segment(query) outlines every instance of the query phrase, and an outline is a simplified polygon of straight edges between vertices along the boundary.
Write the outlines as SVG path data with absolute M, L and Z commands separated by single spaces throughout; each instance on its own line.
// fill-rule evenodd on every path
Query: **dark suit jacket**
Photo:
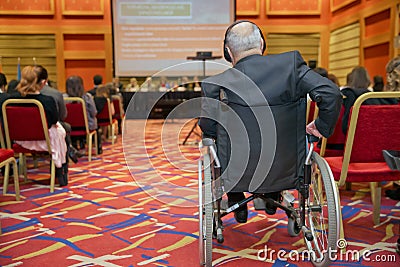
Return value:
M 292 188 L 296 185 L 296 179 L 301 173 L 301 168 L 304 163 L 305 139 L 305 106 L 307 93 L 314 101 L 318 99 L 319 115 L 315 123 L 321 134 L 327 137 L 332 134 L 339 114 L 342 101 L 342 97 L 338 88 L 330 81 L 310 69 L 297 51 L 275 55 L 266 56 L 252 55 L 242 59 L 232 68 L 218 75 L 205 79 L 202 83 L 203 96 L 201 117 L 199 123 L 204 135 L 216 139 L 218 148 L 218 154 L 221 161 L 225 190 L 236 192 L 246 191 L 267 193 Z M 221 92 L 225 92 L 227 107 L 219 101 Z

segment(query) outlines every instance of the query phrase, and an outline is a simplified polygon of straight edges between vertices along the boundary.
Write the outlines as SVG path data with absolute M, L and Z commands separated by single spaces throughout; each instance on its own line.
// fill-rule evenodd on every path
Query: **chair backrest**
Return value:
M 356 123 L 354 136 L 353 147 L 351 155 L 350 162 L 384 162 L 382 150 L 400 150 L 400 105 L 362 105 L 359 109 L 358 119 Z
M 400 105 L 360 105 L 366 100 L 372 98 L 400 98 L 400 92 L 372 92 L 361 95 L 356 101 L 351 111 L 351 115 L 346 140 L 342 166 L 342 171 L 348 169 L 349 163 L 372 162 L 385 162 L 383 157 L 382 150 L 400 150 Z M 341 175 L 341 179 L 340 184 L 344 183 L 344 175 Z
M 79 97 L 67 97 L 63 99 L 66 103 L 67 112 L 67 116 L 64 121 L 70 124 L 72 129 L 76 128 L 85 129 L 87 133 L 89 132 L 88 121 L 85 100 Z
M 114 104 L 115 113 L 113 117 L 117 119 L 122 119 L 123 115 L 124 115 L 124 111 L 121 97 L 117 95 L 113 95 L 112 98 L 113 106 Z
M 8 99 L 3 103 L 2 109 L 7 148 L 12 148 L 12 141 L 39 141 L 45 140 L 49 149 L 49 153 L 51 153 L 51 149 L 47 121 L 44 109 L 42 105 L 38 100 L 30 99 Z
M 97 113 L 96 118 L 97 118 L 99 123 L 102 121 L 110 120 L 109 121 L 109 123 L 112 124 L 112 119 L 111 106 L 110 99 L 108 98 L 106 98 L 106 103 L 101 111 Z M 96 97 L 95 100 L 96 102 Z

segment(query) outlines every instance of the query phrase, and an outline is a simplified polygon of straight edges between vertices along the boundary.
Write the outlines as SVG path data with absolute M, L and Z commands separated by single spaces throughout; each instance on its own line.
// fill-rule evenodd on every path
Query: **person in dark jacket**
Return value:
M 308 67 L 298 51 L 294 51 L 276 55 L 262 56 L 266 47 L 265 40 L 259 27 L 250 21 L 238 21 L 231 25 L 225 33 L 224 48 L 224 56 L 226 60 L 232 63 L 233 67 L 220 74 L 207 78 L 201 84 L 203 97 L 199 124 L 203 132 L 203 137 L 210 137 L 216 140 L 222 172 L 226 173 L 227 177 L 222 176 L 228 200 L 230 206 L 244 199 L 244 192 L 266 193 L 266 196 L 279 201 L 281 185 L 286 183 L 293 184 L 294 177 L 290 176 L 296 166 L 286 167 L 285 163 L 280 163 L 279 159 L 298 157 L 294 147 L 305 146 L 305 141 L 292 134 L 299 127 L 298 133 L 304 137 L 304 131 L 319 137 L 329 137 L 333 132 L 339 113 L 342 102 L 342 97 L 337 86 Z M 265 173 L 259 175 L 263 181 L 257 181 L 257 185 L 253 184 L 252 175 L 246 175 L 264 168 L 267 163 L 263 161 L 258 162 L 262 158 L 260 144 L 273 138 L 277 139 L 276 150 L 270 172 L 280 172 L 282 179 L 277 184 L 269 180 Z M 319 108 L 318 118 L 305 126 L 305 108 L 300 112 L 299 103 L 305 103 L 307 94 L 316 102 Z M 248 151 L 236 151 L 236 156 L 240 158 L 235 161 L 234 156 L 235 137 L 247 135 Z M 247 207 L 234 210 L 235 219 L 240 223 L 247 222 Z M 217 115 L 219 110 L 232 110 L 232 117 L 224 121 L 219 121 Z M 298 121 L 291 121 L 286 119 L 285 113 L 298 114 Z M 247 159 L 248 164 L 244 166 L 245 170 L 239 173 L 237 166 Z M 276 207 L 271 207 L 267 205 L 266 212 L 270 214 L 276 213 Z M 271 138 L 263 137 L 264 133 L 271 134 Z M 284 140 L 287 136 L 291 141 L 290 145 Z M 269 107 L 272 111 L 274 117 L 270 116 Z M 228 103 L 228 108 L 224 108 L 224 103 Z M 273 151 L 273 146 L 265 148 Z M 236 176 L 232 180 L 229 176 Z
M 93 96 L 96 96 L 96 92 L 98 87 L 103 83 L 103 77 L 100 75 L 98 74 L 93 77 L 93 80 L 94 86 L 91 90 L 87 91 Z

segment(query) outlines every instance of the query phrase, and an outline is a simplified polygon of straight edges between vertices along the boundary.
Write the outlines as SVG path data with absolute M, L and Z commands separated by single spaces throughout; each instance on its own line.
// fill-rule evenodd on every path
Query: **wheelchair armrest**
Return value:
M 203 138 L 202 141 L 203 145 L 206 146 L 213 146 L 214 144 L 214 143 L 213 139 L 209 138 Z

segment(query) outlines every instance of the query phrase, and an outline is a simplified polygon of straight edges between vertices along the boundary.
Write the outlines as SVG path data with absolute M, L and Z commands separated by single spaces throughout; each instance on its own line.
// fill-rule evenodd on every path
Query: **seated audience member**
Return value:
M 266 45 L 260 29 L 253 23 L 246 21 L 239 21 L 230 26 L 225 34 L 224 47 L 224 56 L 233 66 L 222 73 L 208 78 L 202 81 L 202 91 L 203 95 L 199 125 L 203 132 L 203 136 L 212 138 L 216 140 L 217 150 L 221 166 L 221 173 L 225 173 L 227 178 L 224 182 L 225 189 L 230 188 L 227 193 L 228 203 L 230 207 L 245 199 L 244 192 L 266 193 L 266 197 L 278 201 L 282 199 L 279 191 L 273 190 L 266 179 L 269 174 L 261 175 L 259 179 L 265 180 L 257 186 L 251 185 L 254 173 L 258 167 L 258 161 L 261 155 L 261 126 L 247 104 L 251 102 L 266 105 L 263 101 L 258 102 L 259 94 L 267 100 L 269 105 L 282 106 L 299 101 L 309 93 L 312 99 L 316 100 L 317 95 L 322 99 L 317 103 L 320 110 L 317 119 L 306 126 L 305 131 L 318 137 L 329 137 L 332 133 L 339 115 L 342 99 L 339 89 L 330 81 L 322 77 L 308 67 L 298 51 L 294 51 L 280 54 L 263 56 Z M 238 117 L 239 122 L 244 124 L 244 134 L 248 133 L 245 141 L 250 141 L 248 145 L 249 152 L 248 163 L 242 174 L 233 171 L 232 166 L 228 167 L 230 158 L 232 158 L 230 135 L 223 126 L 219 125 L 216 119 L 219 115 L 217 102 L 220 98 L 221 89 L 225 89 L 230 96 L 228 106 Z M 237 222 L 246 223 L 248 214 L 247 206 L 245 205 L 234 210 L 234 216 Z M 243 88 L 245 78 L 240 78 L 239 72 L 250 79 L 256 86 L 248 88 Z M 276 214 L 276 207 L 267 202 L 265 212 L 270 215 Z M 243 92 L 247 100 L 242 100 L 238 92 Z M 240 161 L 240 155 L 235 157 Z
M 328 77 L 326 77 L 330 80 L 339 87 L 340 87 L 340 85 L 338 79 L 334 74 L 330 73 L 328 73 Z
M 111 83 L 106 83 L 105 86 L 105 88 L 106 86 L 110 94 L 110 101 L 112 101 L 111 98 L 112 95 L 120 95 L 119 90 L 119 89 L 114 86 L 114 83 L 110 82 Z
M 94 87 L 90 90 L 88 92 L 93 96 L 97 95 L 96 94 L 96 91 L 99 86 L 103 83 L 103 77 L 100 75 L 95 75 L 93 78 Z
M 89 93 L 84 91 L 83 79 L 79 76 L 70 76 L 66 82 L 66 90 L 67 96 L 72 97 L 79 97 L 83 99 L 86 105 L 86 109 L 88 122 L 88 126 L 90 131 L 95 130 L 98 132 L 98 137 L 101 137 L 98 130 L 97 120 L 96 115 L 97 115 L 97 111 L 93 96 Z M 101 138 L 98 138 L 97 150 L 98 154 L 102 154 L 102 145 Z M 73 140 L 74 145 L 79 140 Z M 84 147 L 79 147 L 82 148 Z
M 114 87 L 114 84 L 112 83 L 108 83 L 104 85 L 106 87 L 108 92 L 110 92 L 110 96 L 109 98 L 112 105 L 112 108 L 115 110 L 115 106 L 113 104 L 113 98 L 119 98 L 119 100 L 122 104 L 123 102 L 123 97 L 121 93 L 117 91 L 120 89 Z M 118 118 L 118 129 L 119 133 L 122 133 L 122 127 L 121 129 L 122 122 L 122 118 Z M 113 112 L 113 118 L 115 114 L 116 115 L 114 110 Z M 118 110 L 121 112 L 124 112 L 120 110 Z M 121 115 L 120 113 L 119 115 Z
M 7 85 L 6 76 L 2 73 L 0 73 L 0 107 L 1 107 L 3 102 L 9 98 L 11 96 L 7 93 L 4 93 L 5 87 L 6 83 Z M 0 111 L 0 118 L 2 118 L 2 115 Z
M 313 71 L 317 72 L 319 74 L 323 77 L 328 78 L 328 73 L 326 69 L 321 67 L 316 67 L 318 68 L 314 68 Z
M 193 90 L 197 92 L 197 91 L 201 91 L 201 84 L 198 77 L 196 75 L 193 79 L 193 84 L 194 82 L 193 89 Z
M 20 94 L 17 89 L 17 87 L 19 83 L 19 81 L 17 80 L 11 80 L 8 85 L 7 89 L 7 93 L 12 96 L 20 96 Z
M 114 77 L 112 82 L 113 86 L 117 91 L 117 92 L 121 92 L 123 89 L 123 85 L 120 81 L 119 77 Z
M 7 82 L 6 75 L 0 72 L 0 93 L 2 93 L 6 91 Z
M 84 155 L 71 146 L 71 136 L 70 138 L 71 127 L 68 123 L 64 122 L 67 115 L 66 107 L 62 93 L 56 89 L 49 86 L 48 81 L 48 73 L 46 68 L 41 65 L 38 65 L 35 67 L 41 71 L 38 74 L 38 80 L 43 82 L 45 84 L 41 90 L 41 94 L 46 95 L 51 97 L 55 100 L 59 116 L 58 120 L 64 128 L 66 132 L 66 141 L 68 149 L 68 155 L 74 163 L 78 163 L 78 159 Z
M 134 77 L 130 79 L 130 83 L 126 86 L 125 91 L 130 92 L 135 92 L 139 90 L 139 86 L 136 77 L 135 79 Z
M 188 80 L 190 79 L 186 76 L 183 76 L 181 80 L 181 85 L 182 86 L 178 87 L 178 92 L 180 88 L 181 90 L 185 91 L 192 91 L 193 89 L 193 83 Z
M 45 84 L 41 90 L 41 94 L 53 97 L 56 102 L 57 107 L 59 116 L 58 120 L 63 122 L 67 115 L 67 112 L 62 93 L 49 85 L 48 74 L 47 69 L 40 65 L 37 65 L 37 68 L 41 70 L 39 74 L 39 80 L 44 80 Z
M 59 114 L 55 100 L 49 96 L 43 95 L 40 91 L 46 85 L 46 80 L 40 79 L 39 76 L 42 70 L 39 66 L 25 66 L 22 71 L 22 77 L 20 83 L 18 84 L 17 89 L 21 95 L 22 98 L 35 99 L 39 101 L 43 106 L 46 115 L 49 131 L 50 142 L 51 142 L 52 153 L 51 157 L 56 167 L 56 176 L 61 187 L 68 184 L 68 170 L 67 147 L 65 140 L 66 135 L 66 131 L 59 122 Z M 45 141 L 19 141 L 18 144 L 28 149 L 40 151 L 47 151 L 47 145 Z
M 344 96 L 343 103 L 345 109 L 344 112 L 342 122 L 342 130 L 345 135 L 347 132 L 348 122 L 351 108 L 359 96 L 366 93 L 371 92 L 368 88 L 371 82 L 369 76 L 368 71 L 363 66 L 359 66 L 352 69 L 350 81 L 347 88 L 342 89 L 341 91 Z M 369 99 L 363 102 L 363 105 L 378 105 L 397 104 L 399 100 L 395 99 L 389 99 L 385 98 L 381 99 Z
M 152 77 L 147 77 L 144 83 L 141 85 L 140 90 L 142 92 L 150 92 L 155 90 L 155 87 L 153 83 Z
M 168 80 L 165 76 L 161 76 L 163 77 L 160 77 L 160 87 L 159 91 L 163 92 L 168 91 L 171 87 L 171 86 Z
M 346 88 L 350 88 L 349 85 L 351 81 L 352 73 L 353 72 L 349 72 L 346 76 L 346 84 L 342 86 L 339 87 L 341 91 L 342 90 Z
M 373 91 L 375 92 L 379 92 L 383 91 L 384 87 L 384 84 L 383 77 L 379 75 L 377 75 L 373 77 Z
M 107 103 L 107 99 L 110 99 L 110 95 L 109 88 L 104 85 L 101 85 L 101 86 L 97 88 L 96 95 L 94 99 L 96 107 L 98 113 L 101 113 L 103 109 Z M 105 142 L 107 138 L 107 126 L 103 126 L 99 129 L 101 135 L 97 138 L 102 139 L 102 142 Z M 111 100 L 110 101 L 111 115 L 115 115 L 115 111 L 114 106 Z

